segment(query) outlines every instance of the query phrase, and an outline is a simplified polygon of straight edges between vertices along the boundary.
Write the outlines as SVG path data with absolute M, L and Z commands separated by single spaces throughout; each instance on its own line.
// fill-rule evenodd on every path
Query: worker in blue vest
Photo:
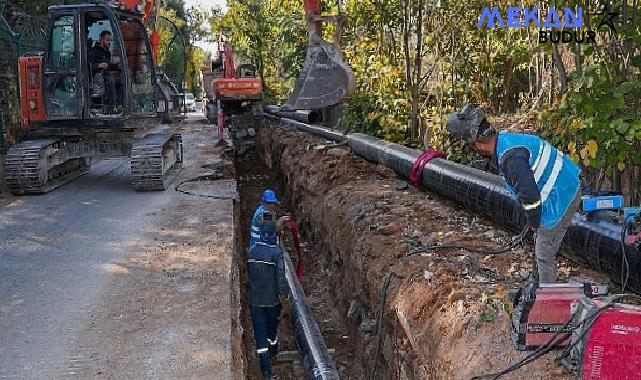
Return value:
M 275 356 L 278 351 L 277 329 L 281 316 L 282 303 L 287 303 L 289 294 L 285 276 L 284 256 L 281 246 L 277 243 L 278 225 L 275 216 L 270 210 L 266 209 L 256 217 L 256 224 L 258 237 L 254 246 L 250 248 L 247 255 L 249 286 L 249 300 L 252 323 L 258 357 L 262 374 L 264 379 L 272 379 L 271 357 Z
M 509 192 L 518 199 L 525 212 L 528 224 L 535 234 L 535 253 L 539 283 L 556 283 L 557 262 L 556 258 L 559 248 L 573 217 L 581 202 L 580 185 L 580 168 L 566 155 L 538 136 L 504 131 L 498 132 L 490 125 L 481 109 L 467 104 L 459 111 L 449 115 L 447 129 L 452 136 L 472 145 L 479 154 L 491 158 L 503 177 Z
M 259 218 L 266 209 L 273 213 L 276 213 L 278 205 L 277 201 L 278 202 L 275 191 L 268 189 L 262 193 L 261 204 L 257 208 L 254 213 L 252 221 L 249 246 L 250 250 L 260 239 L 258 222 Z

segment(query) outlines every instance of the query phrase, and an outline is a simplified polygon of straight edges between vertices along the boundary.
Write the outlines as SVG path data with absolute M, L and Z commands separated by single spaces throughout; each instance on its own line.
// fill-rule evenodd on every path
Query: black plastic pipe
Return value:
M 329 140 L 340 142 L 344 141 L 348 138 L 344 134 L 324 128 L 318 126 L 302 123 L 291 119 L 283 118 L 270 114 L 263 114 L 266 118 L 281 122 L 285 122 L 288 126 L 297 128 L 299 130 L 320 136 Z
M 282 111 L 281 111 L 279 107 L 271 105 L 265 106 L 265 112 L 284 118 L 295 120 L 303 123 L 310 124 L 314 124 L 320 121 L 320 117 L 317 111 L 311 110 Z
M 302 287 L 297 278 L 294 267 L 288 254 L 285 252 L 284 256 L 285 260 L 285 270 L 286 278 L 290 291 L 290 295 L 292 308 L 291 315 L 291 320 L 299 352 L 307 380 L 340 380 L 339 376 L 332 358 L 329 353 L 320 330 L 316 322 Z
M 516 231 L 522 230 L 527 220 L 521 206 L 508 192 L 501 177 L 443 159 L 434 159 L 427 164 L 422 174 L 422 183 L 425 188 L 458 202 L 470 211 L 484 214 L 494 221 Z M 567 252 L 588 263 L 593 269 L 608 274 L 614 282 L 620 283 L 623 264 L 621 238 L 622 226 L 611 222 L 590 220 L 584 215 L 577 212 L 562 244 Z M 366 159 L 389 167 L 400 175 L 407 177 L 415 159 L 419 156 L 420 152 L 397 144 L 387 142 L 362 134 L 349 134 L 348 141 L 351 149 Z M 636 291 L 641 291 L 641 252 L 633 247 L 625 245 L 625 252 L 629 265 L 628 287 Z
M 444 159 L 434 159 L 427 164 L 422 174 L 422 183 L 425 188 L 457 202 L 471 212 L 484 214 L 495 222 L 515 231 L 520 231 L 526 223 L 526 218 L 521 206 L 508 192 L 501 177 Z M 564 250 L 574 257 L 589 264 L 593 269 L 605 273 L 616 283 L 620 283 L 623 270 L 623 253 L 625 252 L 629 267 L 628 287 L 636 292 L 641 292 L 641 252 L 634 247 L 621 245 L 621 235 L 623 226 L 612 222 L 591 220 L 582 214 L 576 212 L 563 242 Z M 317 133 L 313 130 L 300 128 L 297 124 L 287 123 L 296 128 L 328 138 L 336 133 L 341 141 L 347 140 L 353 152 L 370 161 L 382 164 L 392 169 L 398 174 L 407 178 L 414 161 L 420 155 L 419 151 L 359 133 L 344 135 L 319 127 L 313 127 L 324 131 Z

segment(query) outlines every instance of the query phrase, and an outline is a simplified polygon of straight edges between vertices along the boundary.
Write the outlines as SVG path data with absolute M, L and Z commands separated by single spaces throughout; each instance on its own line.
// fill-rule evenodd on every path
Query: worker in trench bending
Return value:
M 263 192 L 261 200 L 261 204 L 256 209 L 253 216 L 252 221 L 249 246 L 250 250 L 254 246 L 256 242 L 260 240 L 258 221 L 259 217 L 267 210 L 275 214 L 277 210 L 277 198 L 275 193 L 272 189 L 268 189 Z
M 260 216 L 266 211 L 272 212 L 272 215 L 276 215 L 278 208 L 278 200 L 275 192 L 271 189 L 267 189 L 262 193 L 261 204 L 257 208 L 254 213 L 252 220 L 250 235 L 249 248 L 251 249 L 260 239 L 258 232 L 258 221 Z M 290 218 L 288 216 L 283 216 L 278 219 L 279 231 L 280 227 Z
M 252 225 L 252 234 L 254 226 L 258 227 L 255 235 L 258 235 L 256 242 L 249 250 L 247 255 L 249 286 L 249 300 L 251 316 L 258 358 L 259 358 L 261 371 L 264 379 L 273 379 L 271 360 L 278 352 L 277 330 L 281 315 L 282 304 L 288 302 L 288 288 L 286 283 L 283 251 L 277 241 L 278 225 L 273 214 L 270 210 L 265 210 L 257 216 L 256 223 Z
M 452 136 L 472 145 L 479 154 L 491 158 L 505 180 L 508 191 L 517 198 L 525 212 L 528 224 L 535 234 L 535 251 L 538 281 L 542 283 L 556 283 L 557 262 L 556 257 L 562 241 L 581 200 L 580 187 L 580 168 L 559 150 L 538 136 L 504 131 L 498 132 L 488 122 L 482 110 L 467 104 L 459 111 L 449 115 L 447 129 Z

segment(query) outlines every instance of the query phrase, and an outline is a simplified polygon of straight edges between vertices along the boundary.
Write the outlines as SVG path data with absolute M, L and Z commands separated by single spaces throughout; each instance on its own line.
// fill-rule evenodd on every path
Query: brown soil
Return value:
M 491 256 L 448 251 L 405 257 L 417 240 L 426 243 L 437 241 L 463 243 L 480 247 L 492 247 L 505 244 L 510 234 L 487 221 L 468 213 L 450 202 L 414 188 L 404 191 L 394 190 L 399 179 L 389 169 L 369 163 L 353 155 L 348 148 L 313 136 L 281 127 L 276 123 L 265 120 L 257 136 L 257 146 L 265 165 L 279 173 L 288 202 L 308 243 L 305 251 L 306 273 L 303 283 L 329 348 L 336 348 L 337 364 L 343 379 L 367 379 L 376 345 L 376 319 L 382 285 L 388 273 L 393 272 L 385 306 L 383 337 L 377 379 L 467 379 L 472 376 L 499 370 L 523 357 L 524 353 L 515 350 L 510 340 L 506 293 L 508 289 L 518 286 L 528 271 L 528 254 L 520 248 L 511 253 Z M 504 378 L 569 379 L 574 377 L 553 362 L 553 353 Z M 598 275 L 565 260 L 560 259 L 560 278 L 579 273 L 602 279 Z M 500 311 L 492 322 L 481 322 L 480 313 L 487 310 L 488 301 L 497 306 Z M 332 148 L 343 149 L 345 154 L 338 152 Z

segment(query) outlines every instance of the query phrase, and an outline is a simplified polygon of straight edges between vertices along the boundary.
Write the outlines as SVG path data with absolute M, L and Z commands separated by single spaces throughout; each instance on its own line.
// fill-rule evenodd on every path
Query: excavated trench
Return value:
M 528 273 L 529 255 L 521 249 L 498 255 L 467 254 L 461 251 L 443 251 L 406 257 L 417 244 L 429 244 L 439 241 L 491 248 L 505 244 L 511 234 L 488 221 L 464 210 L 451 202 L 402 183 L 390 169 L 370 163 L 353 154 L 347 146 L 289 128 L 275 119 L 249 118 L 236 120 L 232 133 L 252 127 L 257 134 L 243 132 L 235 144 L 245 146 L 235 163 L 240 195 L 241 215 L 241 263 L 245 254 L 251 217 L 265 187 L 275 188 L 284 200 L 284 210 L 297 220 L 303 241 L 305 272 L 302 284 L 327 345 L 333 352 L 341 379 L 367 379 L 375 371 L 375 379 L 468 379 L 472 376 L 499 370 L 519 360 L 525 354 L 514 349 L 510 339 L 507 290 L 520 285 Z M 574 377 L 554 362 L 554 352 L 503 378 L 570 379 Z M 260 379 L 248 311 L 243 298 L 244 340 L 249 379 Z M 560 259 L 560 279 L 575 275 L 587 275 L 598 280 L 602 277 L 574 263 Z M 275 365 L 279 379 L 304 379 L 298 363 L 281 361 Z M 280 333 L 281 350 L 295 350 L 295 343 L 285 317 Z M 241 289 L 244 295 L 246 278 L 241 264 Z M 386 288 L 385 297 L 381 315 L 381 298 Z
M 279 196 L 283 214 L 295 215 L 290 212 L 290 202 L 286 194 L 281 174 L 276 167 L 266 165 L 261 156 L 262 151 L 245 146 L 249 144 L 253 146 L 253 139 L 242 139 L 235 139 L 235 145 L 246 147 L 236 157 L 235 166 L 240 202 L 240 219 L 239 266 L 241 290 L 243 338 L 245 353 L 248 379 L 260 379 L 261 375 L 256 354 L 246 292 L 247 284 L 246 269 L 244 265 L 249 239 L 249 228 L 254 211 L 259 204 L 262 193 L 267 188 L 275 189 Z M 327 296 L 326 289 L 313 288 L 322 283 L 325 288 L 329 285 L 323 281 L 322 275 L 317 269 L 315 260 L 306 260 L 305 273 L 303 279 L 303 285 L 314 314 L 327 316 L 316 320 L 323 333 L 327 345 L 334 356 L 342 378 L 360 378 L 354 374 L 352 367 L 353 356 L 350 346 L 345 343 L 349 338 L 339 317 L 333 318 L 326 311 L 335 309 L 335 305 Z M 275 375 L 281 380 L 304 379 L 304 372 L 296 353 L 297 348 L 291 327 L 288 320 L 289 316 L 285 315 L 279 327 L 279 350 L 287 353 L 273 363 Z M 317 247 L 314 241 L 308 239 L 307 233 L 301 230 L 301 246 L 304 258 L 312 256 Z M 254 119 L 245 117 L 242 121 L 236 120 L 234 124 L 242 123 L 240 128 L 253 125 Z M 287 241 L 288 248 L 293 248 L 289 241 Z

